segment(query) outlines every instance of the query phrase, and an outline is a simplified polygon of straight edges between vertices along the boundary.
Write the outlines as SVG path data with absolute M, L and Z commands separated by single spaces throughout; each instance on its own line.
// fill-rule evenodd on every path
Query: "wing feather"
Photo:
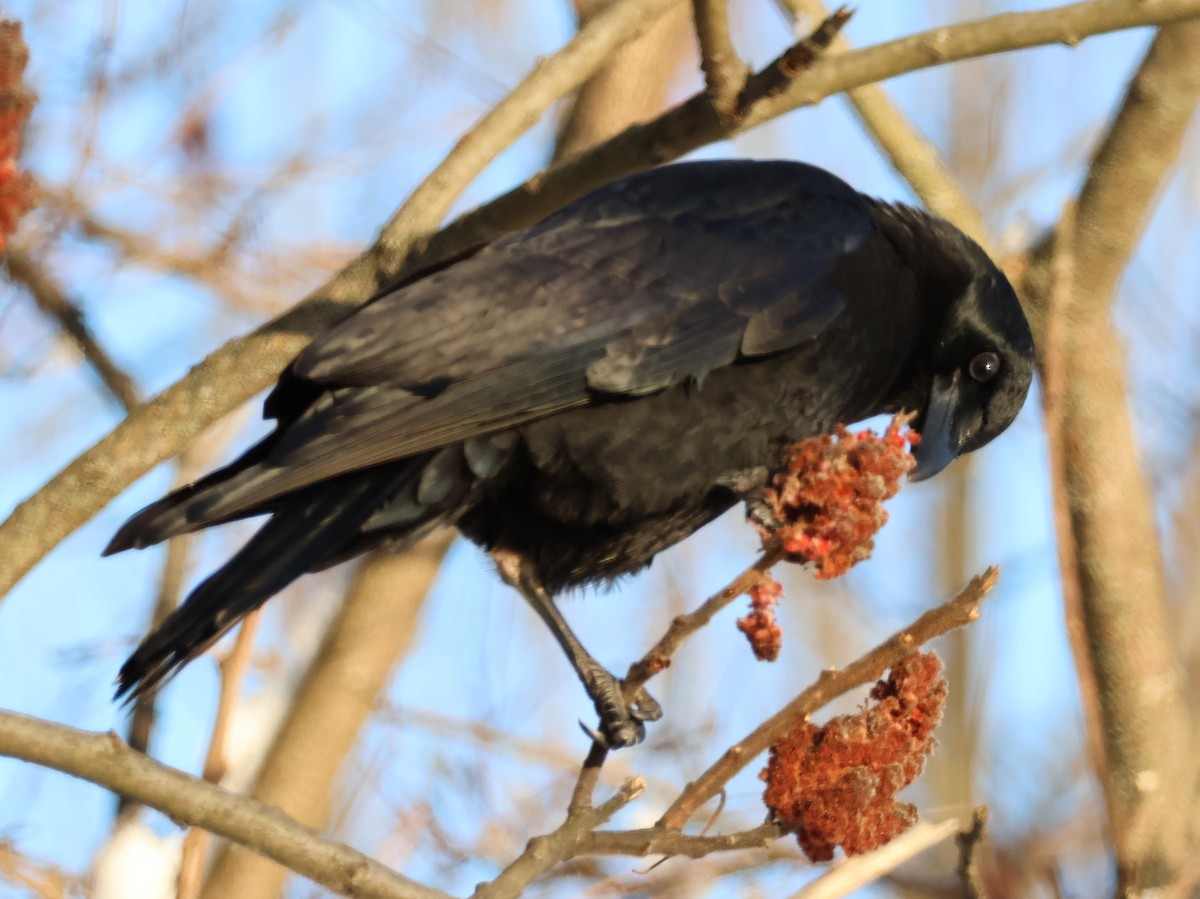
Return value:
M 835 263 L 864 243 L 873 225 L 863 197 L 833 175 L 800 163 L 728 161 L 670 166 L 615 182 L 523 231 L 506 236 L 460 262 L 379 298 L 317 337 L 292 363 L 293 381 L 324 393 L 285 430 L 266 460 L 247 469 L 205 515 L 226 515 L 318 481 L 513 427 L 569 408 L 609 400 L 613 394 L 643 395 L 694 379 L 744 357 L 780 352 L 816 336 L 842 313 L 846 301 L 826 276 Z

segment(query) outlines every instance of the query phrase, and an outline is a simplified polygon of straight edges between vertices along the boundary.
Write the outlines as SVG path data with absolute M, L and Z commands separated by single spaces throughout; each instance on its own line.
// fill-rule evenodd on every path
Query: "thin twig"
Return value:
M 192 539 L 192 535 L 180 535 L 167 542 L 156 596 L 147 631 L 154 629 L 178 606 L 185 576 Z M 130 717 L 127 740 L 132 749 L 145 753 L 149 751 L 156 715 L 157 692 L 149 691 L 136 697 Z M 127 805 L 123 797 L 118 806 L 118 818 Z M 186 482 L 177 477 L 174 483 L 175 487 L 183 486 Z
M 737 598 L 743 595 L 769 575 L 770 570 L 783 556 L 782 549 L 774 548 L 763 552 L 759 559 L 738 575 L 725 587 L 707 599 L 691 613 L 680 615 L 673 619 L 666 632 L 643 657 L 631 665 L 622 683 L 622 691 L 626 702 L 632 702 L 641 688 L 653 677 L 670 665 L 672 657 L 688 637 L 706 625 L 721 611 Z M 608 749 L 597 742 L 593 742 L 586 757 L 575 785 L 569 805 L 571 812 L 589 805 L 608 753 Z
M 751 71 L 738 54 L 732 42 L 728 12 L 728 0 L 693 0 L 693 10 L 696 33 L 701 53 L 701 66 L 710 98 L 718 117 L 724 121 L 731 121 L 736 117 L 739 95 L 745 86 Z
M 816 682 L 725 753 L 722 758 L 683 790 L 655 827 L 637 831 L 595 832 L 579 844 L 577 854 L 678 855 L 701 857 L 712 852 L 762 847 L 786 833 L 772 823 L 741 833 L 711 837 L 699 837 L 682 834 L 681 829 L 702 804 L 722 790 L 725 783 L 776 740 L 834 698 L 855 687 L 880 679 L 883 673 L 931 639 L 977 619 L 981 602 L 997 581 L 998 569 L 990 568 L 975 578 L 950 601 L 922 615 L 912 624 L 843 669 L 824 671 Z M 771 556 L 766 555 L 703 606 L 723 600 L 726 594 L 740 587 L 742 593 L 770 568 Z M 935 842 L 959 830 L 959 822 L 946 822 Z M 916 836 L 911 845 L 917 846 L 924 837 Z M 896 854 L 909 851 L 903 843 Z
M 508 899 L 519 896 L 525 887 L 560 861 L 572 855 L 581 841 L 642 793 L 646 787 L 641 777 L 634 777 L 628 781 L 611 797 L 599 806 L 574 809 L 569 813 L 566 821 L 552 833 L 531 839 L 525 851 L 494 880 L 478 887 L 471 899 Z
M 220 683 L 219 698 L 203 772 L 204 781 L 214 784 L 220 783 L 227 769 L 226 748 L 229 723 L 240 697 L 242 683 L 250 664 L 255 636 L 261 615 L 261 608 L 249 614 L 241 623 L 233 646 L 219 661 Z M 192 828 L 184 839 L 177 882 L 177 899 L 195 899 L 199 894 L 210 835 L 208 831 L 200 828 Z
M 1128 3 L 1123 0 L 1085 0 L 1079 3 L 1026 13 L 1013 13 L 937 29 L 842 55 L 824 57 L 782 94 L 755 106 L 735 129 L 722 126 L 704 95 L 697 96 L 646 125 L 633 127 L 594 149 L 558 163 L 517 188 L 453 222 L 437 234 L 416 239 L 399 275 L 414 272 L 434 260 L 449 258 L 506 230 L 527 225 L 590 188 L 629 172 L 657 164 L 843 90 L 955 60 L 1052 43 L 1076 43 L 1090 35 L 1200 16 L 1200 0 L 1159 0 L 1155 3 Z M 376 291 L 383 270 L 375 252 L 368 251 L 294 308 L 246 336 L 226 343 L 165 392 L 147 403 L 20 505 L 0 528 L 0 595 L 4 594 L 50 550 L 138 477 L 178 451 L 213 421 L 265 388 L 316 331 L 337 319 Z M 411 233 L 395 219 L 383 228 L 390 257 Z M 456 196 L 461 184 L 445 184 L 446 196 Z
M 254 283 L 248 288 L 245 283 L 256 279 L 240 278 L 237 272 L 227 271 L 224 262 L 215 249 L 190 253 L 163 246 L 151 235 L 122 228 L 104 220 L 82 200 L 68 189 L 41 182 L 39 186 L 39 204 L 72 224 L 85 236 L 110 245 L 122 258 L 151 270 L 183 275 L 210 288 L 224 298 L 245 308 L 261 310 L 269 305 L 263 301 L 260 284 Z
M 980 848 L 987 836 L 988 806 L 979 806 L 973 810 L 970 827 L 957 834 L 955 841 L 959 851 L 959 858 L 956 869 L 963 886 L 964 899 L 988 899 L 988 894 L 979 863 Z
M 769 576 L 772 567 L 782 559 L 783 551 L 779 547 L 764 551 L 756 561 L 733 579 L 727 586 L 711 596 L 692 612 L 675 617 L 661 639 L 636 662 L 630 667 L 623 682 L 627 698 L 631 698 L 655 675 L 669 666 L 672 657 L 689 637 L 705 626 L 718 614 L 737 598 L 745 594 Z
M 375 721 L 405 730 L 415 728 L 434 734 L 441 738 L 448 737 L 462 740 L 486 749 L 489 753 L 506 756 L 528 765 L 537 765 L 562 773 L 573 772 L 578 764 L 578 755 L 564 746 L 547 742 L 544 738 L 522 737 L 503 729 L 488 725 L 484 721 L 465 718 L 428 708 L 395 705 L 381 696 L 375 704 L 373 711 Z
M 24 285 L 40 309 L 53 319 L 74 344 L 94 371 L 109 395 L 128 413 L 141 402 L 135 382 L 112 358 L 89 328 L 81 310 L 46 270 L 38 264 L 21 248 L 11 245 L 7 251 L 8 270 L 12 279 Z
M 232 714 L 240 698 L 242 685 L 251 661 L 255 637 L 261 613 L 261 608 L 251 613 L 242 621 L 233 648 L 219 661 L 220 683 L 218 705 L 203 772 L 204 779 L 211 783 L 220 783 L 227 771 L 227 760 L 225 751 Z
M 882 85 L 871 84 L 846 91 L 846 95 L 866 131 L 897 171 L 931 211 L 951 221 L 994 256 L 994 239 L 987 229 L 982 214 L 949 169 L 937 148 L 890 98 Z M 826 19 L 830 14 L 822 0 L 776 0 L 793 14 L 801 12 L 814 22 Z M 840 32 L 833 40 L 829 48 L 831 53 L 851 53 L 852 47 Z
M 719 760 L 685 788 L 659 821 L 659 826 L 671 829 L 681 829 L 701 806 L 712 797 L 736 774 L 781 737 L 834 698 L 857 686 L 876 681 L 889 669 L 934 637 L 978 619 L 980 603 L 997 580 L 998 570 L 993 567 L 974 579 L 952 600 L 924 614 L 916 621 L 844 668 L 825 670 L 815 683 L 726 751 Z
M 241 431 L 246 416 L 242 413 L 237 413 L 226 418 L 216 427 L 186 448 L 180 456 L 172 487 L 178 488 L 197 479 L 211 465 L 213 458 L 224 452 Z M 183 587 L 192 540 L 191 535 L 180 535 L 167 542 L 154 606 L 147 631 L 152 630 L 178 606 Z M 148 754 L 156 721 L 157 693 L 151 692 L 137 696 L 129 721 L 127 741 L 131 749 Z M 118 798 L 115 823 L 118 827 L 132 805 L 127 798 L 122 796 Z
M 845 860 L 833 866 L 821 876 L 793 894 L 792 899 L 842 899 L 881 879 L 906 862 L 958 833 L 961 825 L 959 819 L 950 819 L 937 824 L 919 823 L 879 848 Z
M 340 895 L 376 899 L 447 899 L 447 894 L 407 879 L 351 847 L 325 838 L 271 806 L 238 795 L 161 764 L 129 749 L 116 734 L 84 731 L 14 713 L 0 710 L 0 755 L 19 759 L 79 777 L 159 810 L 181 824 L 200 827 L 255 850 Z
M 809 70 L 831 45 L 833 41 L 852 15 L 850 10 L 843 6 L 822 20 L 809 36 L 798 41 L 760 72 L 752 75 L 746 82 L 738 97 L 737 111 L 732 121 L 736 122 L 748 116 L 752 110 L 779 96 L 790 87 L 800 74 Z
M 656 855 L 701 858 L 713 853 L 763 848 L 788 833 L 777 824 L 767 823 L 752 829 L 729 834 L 712 836 L 695 836 L 660 827 L 623 831 L 595 831 L 587 835 L 576 848 L 575 855 L 620 855 L 641 857 Z
M 7 881 L 28 891 L 22 894 L 39 899 L 63 899 L 83 894 L 83 885 L 79 880 L 53 865 L 31 858 L 18 850 L 15 844 L 7 839 L 0 839 L 0 881 Z
M 589 18 L 562 49 L 539 63 L 521 83 L 464 135 L 436 169 L 417 187 L 388 223 L 376 247 L 376 261 L 386 276 L 397 272 L 416 236 L 436 228 L 461 192 L 499 153 L 533 125 L 553 103 L 579 88 L 604 62 L 614 49 L 639 36 L 680 0 L 616 0 Z

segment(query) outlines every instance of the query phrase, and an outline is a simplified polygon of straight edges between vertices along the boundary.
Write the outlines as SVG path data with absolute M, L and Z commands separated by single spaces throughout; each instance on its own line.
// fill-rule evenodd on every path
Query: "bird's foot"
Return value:
M 747 519 L 764 529 L 770 531 L 777 529 L 783 525 L 775 516 L 770 505 L 765 498 L 765 491 L 770 482 L 771 472 L 765 467 L 761 466 L 735 472 L 721 479 L 719 483 L 732 491 L 745 503 Z
M 760 491 L 757 495 L 745 496 L 745 503 L 747 520 L 768 532 L 773 532 L 782 527 L 783 523 L 775 515 L 771 506 Z
M 644 687 L 640 687 L 631 703 L 625 703 L 621 682 L 605 669 L 599 667 L 586 673 L 585 686 L 593 701 L 600 720 L 598 729 L 590 728 L 581 721 L 580 726 L 596 743 L 607 749 L 617 749 L 635 745 L 643 741 L 645 734 L 645 722 L 658 720 L 663 715 L 661 706 Z

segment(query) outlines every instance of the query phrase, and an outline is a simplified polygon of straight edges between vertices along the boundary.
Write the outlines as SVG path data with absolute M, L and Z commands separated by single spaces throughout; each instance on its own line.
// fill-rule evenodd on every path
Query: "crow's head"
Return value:
M 909 476 L 911 480 L 922 480 L 938 473 L 960 455 L 982 447 L 1006 429 L 1016 417 L 1024 402 L 1032 379 L 1034 347 L 1029 326 L 1012 287 L 1002 273 L 992 268 L 970 281 L 961 296 L 951 305 L 936 337 L 931 363 L 932 383 L 927 405 L 915 425 L 922 439 L 913 451 L 918 463 Z

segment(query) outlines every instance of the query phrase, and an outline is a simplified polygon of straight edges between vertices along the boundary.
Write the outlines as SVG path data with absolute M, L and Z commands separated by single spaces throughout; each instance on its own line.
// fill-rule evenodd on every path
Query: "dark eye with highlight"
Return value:
M 982 382 L 989 380 L 998 373 L 1000 366 L 1000 356 L 991 350 L 977 355 L 971 360 L 968 370 L 970 375 L 975 381 Z

